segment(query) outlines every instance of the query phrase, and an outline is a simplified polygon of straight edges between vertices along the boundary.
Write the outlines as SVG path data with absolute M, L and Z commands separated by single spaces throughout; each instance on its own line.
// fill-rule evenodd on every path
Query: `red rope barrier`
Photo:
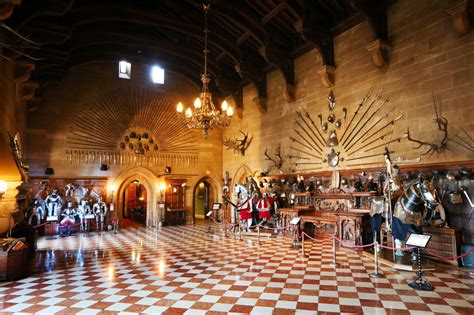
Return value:
M 308 238 L 314 241 L 321 241 L 319 242 L 329 241 L 333 239 L 335 237 L 333 236 L 329 238 L 323 239 L 316 239 L 310 236 L 304 232 L 301 234 L 304 235 Z
M 364 245 L 352 245 L 344 244 L 344 241 L 339 239 L 336 237 L 334 237 L 337 241 L 341 243 L 343 247 L 354 248 L 363 248 L 370 247 L 375 245 L 375 243 L 368 244 Z
M 436 254 L 430 250 L 426 248 L 424 250 L 431 255 L 437 258 L 445 260 L 456 260 L 467 256 L 473 253 L 474 252 L 474 248 L 473 248 L 466 253 L 458 256 L 453 257 L 449 257 L 441 256 Z

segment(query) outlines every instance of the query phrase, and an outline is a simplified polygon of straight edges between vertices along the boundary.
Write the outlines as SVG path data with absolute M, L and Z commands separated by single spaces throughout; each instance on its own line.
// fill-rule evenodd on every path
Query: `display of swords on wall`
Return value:
M 91 101 L 89 105 L 77 114 L 67 137 L 67 157 L 70 163 L 77 164 L 83 164 L 106 163 L 112 165 L 130 165 L 137 164 L 146 166 L 161 165 L 195 165 L 198 158 L 197 140 L 195 133 L 187 128 L 180 120 L 176 119 L 174 104 L 168 97 L 150 89 L 143 88 L 141 89 L 116 89 L 102 94 Z M 148 140 L 142 146 L 150 146 L 150 150 L 141 150 L 137 147 L 132 150 L 126 150 L 132 142 L 130 135 L 138 131 L 142 131 L 139 135 L 148 134 Z M 135 141 L 138 146 L 144 141 Z M 151 145 L 149 139 L 154 139 Z
M 373 163 L 364 163 L 364 160 L 383 155 L 384 148 L 392 143 L 399 142 L 408 136 L 406 134 L 398 137 L 393 136 L 393 127 L 404 115 L 393 116 L 394 107 L 389 105 L 389 98 L 383 96 L 381 92 L 375 94 L 373 86 L 362 99 L 349 119 L 348 112 L 344 107 L 339 113 L 336 108 L 336 101 L 332 90 L 327 99 L 329 113 L 326 118 L 321 114 L 317 115 L 317 120 L 307 111 L 297 113 L 295 128 L 295 136 L 290 137 L 292 144 L 291 149 L 294 153 L 288 157 L 292 158 L 298 171 L 313 171 L 322 169 L 325 164 L 333 168 L 344 162 L 349 166 L 368 165 Z

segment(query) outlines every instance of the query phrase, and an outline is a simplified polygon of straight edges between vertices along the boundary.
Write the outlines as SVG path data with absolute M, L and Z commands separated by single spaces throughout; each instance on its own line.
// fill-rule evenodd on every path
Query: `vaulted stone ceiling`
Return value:
M 40 83 L 40 87 L 51 80 L 61 80 L 69 68 L 75 65 L 100 61 L 113 62 L 123 59 L 146 64 L 159 63 L 169 71 L 179 73 L 200 86 L 200 76 L 203 66 L 203 34 L 204 22 L 203 1 L 191 0 L 43 0 L 7 0 L 3 6 L 17 5 L 2 26 L 4 58 L 35 59 L 36 67 L 31 79 Z M 287 85 L 286 94 L 287 100 L 291 102 L 294 85 L 293 59 L 310 49 L 317 48 L 321 54 L 323 83 L 329 85 L 333 84 L 332 74 L 336 65 L 333 46 L 335 36 L 366 19 L 373 30 L 374 40 L 387 41 L 387 7 L 396 0 L 212 0 L 209 16 L 209 68 L 213 79 L 211 88 L 217 96 L 233 96 L 239 107 L 242 102 L 242 87 L 248 84 L 254 84 L 258 93 L 257 104 L 265 111 L 266 87 L 266 72 L 277 69 L 282 73 Z M 8 27 L 40 45 L 23 40 L 13 34 Z

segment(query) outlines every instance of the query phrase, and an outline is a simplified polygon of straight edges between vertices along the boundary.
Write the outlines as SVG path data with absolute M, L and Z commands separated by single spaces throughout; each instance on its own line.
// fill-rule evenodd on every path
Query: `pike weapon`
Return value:
M 325 138 L 323 136 L 315 124 L 310 115 L 307 111 L 305 111 L 305 115 L 310 121 L 312 125 L 318 133 L 319 137 L 317 137 L 321 144 L 321 145 L 325 146 L 323 139 Z
M 390 108 L 385 114 L 380 117 L 368 128 L 367 129 L 368 131 L 372 130 L 384 119 L 394 110 L 394 107 Z M 358 138 L 351 146 L 346 149 L 348 150 L 352 149 L 351 148 L 362 140 L 361 144 L 368 140 L 367 133 L 365 133 Z M 377 133 L 373 133 L 372 135 L 376 134 Z
M 311 159 L 307 157 L 303 157 L 288 155 L 287 157 L 290 159 L 294 159 L 292 158 L 297 159 L 307 160 Z
M 462 129 L 463 131 L 470 140 L 472 143 L 474 140 L 473 139 L 467 132 L 463 127 Z
M 299 121 L 296 121 L 297 124 L 301 129 L 307 136 L 316 146 L 319 149 L 315 149 L 316 151 L 321 152 L 322 150 L 320 146 L 314 141 L 308 132 L 301 124 Z M 303 139 L 309 144 L 308 139 L 303 138 Z M 296 130 L 295 130 L 296 132 L 298 131 Z
M 379 93 L 373 97 L 372 101 L 367 108 L 358 121 L 345 140 L 344 140 L 342 145 L 345 146 L 347 141 L 352 135 L 366 115 L 370 110 L 375 103 L 380 98 L 381 94 Z M 342 137 L 341 140 L 342 142 Z
M 436 121 L 438 125 L 438 128 L 441 129 L 439 117 L 437 110 L 437 109 L 434 93 L 432 90 L 432 95 L 434 108 L 436 117 Z
M 344 146 L 344 149 L 347 150 L 349 149 L 347 147 L 351 144 L 354 139 L 369 122 L 378 112 L 389 100 L 388 96 L 382 103 L 368 118 L 361 126 L 352 137 L 348 140 L 347 145 Z M 357 142 L 358 141 L 354 142 L 357 143 Z
M 319 170 L 323 168 L 321 167 L 315 167 L 313 168 L 308 168 L 299 170 L 299 172 L 303 172 L 308 171 Z
M 298 162 L 294 164 L 296 165 L 311 165 L 318 164 L 322 164 L 322 162 L 302 162 L 298 163 Z
M 385 163 L 383 162 L 371 162 L 369 163 L 362 163 L 354 164 L 350 164 L 346 165 L 349 167 L 357 166 L 372 165 L 376 165 Z
M 474 148 L 469 145 L 471 144 L 467 144 L 464 140 L 460 138 L 456 135 L 457 138 L 463 141 L 461 142 L 454 139 L 452 139 L 450 140 L 457 144 L 458 144 L 467 149 L 471 151 L 474 151 Z
M 365 148 L 371 145 L 380 140 L 382 140 L 389 135 L 393 133 L 393 131 L 391 130 L 386 133 L 381 135 L 368 143 L 367 144 L 362 146 L 358 148 L 354 151 L 349 153 L 350 152 L 346 153 L 350 155 L 357 152 L 364 148 Z
M 398 116 L 391 121 L 390 121 L 376 131 L 375 131 L 369 135 L 371 136 L 366 137 L 361 143 L 363 143 L 367 141 L 372 137 L 380 132 L 387 127 L 391 125 L 394 125 L 395 122 L 399 120 L 403 117 L 403 114 L 402 114 Z M 372 131 L 372 128 L 371 129 Z
M 408 136 L 406 133 L 405 135 L 395 139 L 389 141 L 384 143 L 368 149 L 364 150 L 364 152 L 367 152 L 380 147 L 385 146 L 391 143 L 395 142 L 399 142 L 403 139 L 408 137 Z
M 300 117 L 301 121 L 303 121 L 305 125 L 311 132 L 314 136 L 316 139 L 317 137 L 317 136 L 308 123 L 304 118 L 304 117 L 300 112 L 296 111 L 297 115 Z M 322 150 L 320 146 L 319 148 L 319 145 L 317 145 L 316 141 L 314 141 L 313 137 L 310 137 L 311 139 L 317 146 L 320 150 L 320 151 Z
M 291 139 L 292 141 L 297 143 L 310 150 L 313 150 L 314 148 L 309 146 L 305 144 L 293 137 L 290 137 L 290 141 Z M 295 132 L 299 134 L 300 137 L 302 137 L 302 135 L 300 135 L 298 131 L 295 130 Z
M 344 137 L 349 129 L 349 128 L 357 115 L 360 109 L 369 97 L 372 92 L 373 85 L 371 87 L 367 93 L 363 98 L 359 104 L 358 107 L 355 112 L 348 124 L 341 138 L 341 142 L 343 138 L 344 140 Z M 346 116 L 346 113 L 345 114 Z
M 372 155 L 367 155 L 359 157 L 351 158 L 345 160 L 347 161 L 352 161 L 356 160 L 369 158 L 374 157 L 381 156 L 381 154 L 370 154 Z M 390 154 L 394 154 L 396 152 L 394 151 L 389 151 Z
M 298 152 L 309 155 L 310 156 L 314 157 L 318 159 L 322 159 L 322 157 L 318 156 L 315 155 L 307 152 L 303 150 L 296 148 L 292 146 L 290 148 Z

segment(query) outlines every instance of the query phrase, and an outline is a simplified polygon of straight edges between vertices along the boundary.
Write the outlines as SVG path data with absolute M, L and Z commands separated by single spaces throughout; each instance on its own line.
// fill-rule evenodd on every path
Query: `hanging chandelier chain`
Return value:
M 224 101 L 221 106 L 221 110 L 217 110 L 214 105 L 212 99 L 212 95 L 209 90 L 210 76 L 207 69 L 208 63 L 208 56 L 209 52 L 208 47 L 208 36 L 209 32 L 208 23 L 208 14 L 210 6 L 210 2 L 206 4 L 203 4 L 205 23 L 204 34 L 204 72 L 201 76 L 202 86 L 201 92 L 195 101 L 194 105 L 194 109 L 188 108 L 184 112 L 184 107 L 180 102 L 177 106 L 177 110 L 178 114 L 184 114 L 184 120 L 188 127 L 194 129 L 200 129 L 203 133 L 204 137 L 206 138 L 210 129 L 217 126 L 228 126 L 233 114 L 233 109 Z
M 205 20 L 204 39 L 204 76 L 207 76 L 208 52 L 208 35 L 209 31 L 208 26 L 208 13 L 210 6 L 210 4 L 203 4 L 204 11 L 205 15 Z

